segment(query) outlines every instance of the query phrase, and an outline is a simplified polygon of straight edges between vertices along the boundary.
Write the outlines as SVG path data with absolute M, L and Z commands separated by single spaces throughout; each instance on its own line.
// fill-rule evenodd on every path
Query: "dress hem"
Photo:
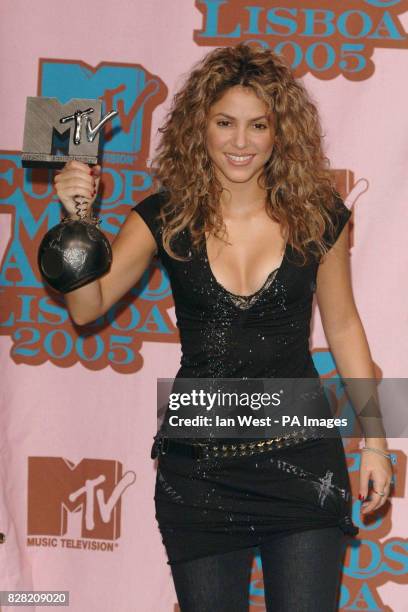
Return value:
M 339 527 L 345 536 L 352 538 L 358 535 L 359 529 L 347 518 L 342 518 L 339 520 L 334 520 L 317 526 L 303 527 L 283 530 L 262 539 L 262 542 L 251 544 L 246 544 L 229 549 L 222 552 L 213 552 L 206 554 L 202 554 L 191 557 L 173 560 L 168 559 L 167 564 L 170 566 L 192 561 L 221 554 L 227 554 L 231 552 L 248 549 L 254 549 L 254 551 L 263 545 L 285 536 L 300 532 L 328 528 L 335 527 Z

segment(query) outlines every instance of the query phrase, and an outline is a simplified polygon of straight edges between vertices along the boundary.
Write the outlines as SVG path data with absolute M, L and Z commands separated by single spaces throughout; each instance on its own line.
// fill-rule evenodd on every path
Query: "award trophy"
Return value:
M 102 105 L 101 100 L 73 99 L 62 105 L 56 98 L 28 97 L 26 108 L 22 162 L 23 167 L 47 166 L 52 167 L 60 167 L 69 160 L 76 160 L 93 165 L 98 164 L 99 133 L 103 126 L 116 115 L 118 111 L 110 111 L 101 119 Z M 41 241 L 38 253 L 38 266 L 43 277 L 51 287 L 63 293 L 79 288 L 105 274 L 110 268 L 112 257 L 110 243 L 98 227 L 100 221 L 94 215 L 86 217 L 87 199 L 77 195 L 74 199 L 78 220 L 67 217 L 63 218 L 61 223 L 49 230 Z M 67 149 L 62 152 L 56 149 L 58 135 L 60 140 L 59 147 Z M 97 122 L 93 127 L 90 116 Z

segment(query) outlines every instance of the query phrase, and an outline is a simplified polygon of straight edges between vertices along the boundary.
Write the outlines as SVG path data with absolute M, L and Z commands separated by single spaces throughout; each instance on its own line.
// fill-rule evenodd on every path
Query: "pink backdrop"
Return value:
M 153 495 L 155 469 L 149 455 L 156 419 L 156 377 L 172 377 L 178 369 L 179 353 L 172 303 L 162 271 L 156 267 L 142 295 L 127 299 L 135 307 L 112 319 L 99 334 L 104 354 L 93 362 L 88 358 L 98 346 L 92 338 L 78 344 L 78 333 L 69 321 L 64 322 L 65 335 L 55 333 L 61 326 L 44 289 L 24 279 L 17 249 L 24 250 L 38 284 L 40 280 L 35 264 L 35 249 L 47 228 L 39 226 L 31 237 L 23 223 L 14 255 L 10 253 L 18 232 L 17 220 L 25 201 L 35 219 L 56 198 L 43 186 L 23 184 L 23 173 L 15 158 L 21 150 L 26 96 L 48 95 L 55 65 L 77 64 L 95 68 L 102 62 L 139 69 L 161 83 L 144 108 L 140 150 L 125 148 L 134 157 L 123 165 L 113 156 L 106 164 L 104 213 L 108 210 L 123 216 L 131 204 L 145 197 L 138 173 L 144 173 L 155 148 L 156 134 L 172 96 L 184 75 L 210 48 L 249 37 L 270 45 L 293 40 L 308 58 L 326 61 L 309 49 L 314 42 L 329 44 L 336 54 L 333 66 L 317 71 L 303 61 L 298 71 L 318 104 L 326 137 L 326 149 L 348 207 L 353 207 L 352 266 L 354 294 L 379 374 L 386 378 L 405 378 L 407 371 L 407 290 L 406 286 L 408 218 L 406 76 L 408 72 L 408 1 L 352 0 L 346 4 L 355 13 L 345 18 L 343 3 L 282 1 L 280 15 L 292 16 L 291 24 L 277 26 L 276 14 L 265 15 L 272 2 L 254 1 L 122 0 L 111 3 L 72 1 L 64 5 L 46 0 L 3 0 L 1 7 L 0 68 L 3 95 L 0 100 L 2 122 L 0 174 L 0 296 L 1 300 L 0 529 L 6 540 L 0 547 L 0 590 L 69 590 L 71 611 L 172 612 L 177 602 L 154 516 Z M 354 499 L 355 521 L 360 527 L 361 548 L 348 551 L 343 579 L 341 610 L 405 610 L 408 550 L 406 537 L 405 462 L 406 438 L 388 440 L 397 460 L 396 494 L 386 514 L 368 527 L 359 522 L 359 501 Z M 342 44 L 358 44 L 367 68 L 350 73 L 339 69 Z M 312 345 L 327 372 L 331 364 L 317 309 L 313 321 Z M 251 600 L 253 610 L 263 610 L 258 568 L 254 566 Z M 112 349 L 115 333 L 132 352 L 129 363 L 115 366 L 109 356 L 109 347 L 118 361 L 125 361 L 126 349 Z M 348 457 L 354 496 L 358 495 L 357 455 L 350 450 Z M 85 483 L 84 478 L 99 478 L 91 492 L 74 495 Z M 112 494 L 117 496 L 104 521 L 100 515 Z M 328 10 L 336 12 L 334 33 L 330 33 Z M 83 523 L 93 501 L 94 523 Z M 56 500 L 47 497 L 51 484 L 61 497 Z M 221 37 L 242 25 L 237 37 Z M 63 496 L 70 494 L 71 505 L 63 505 Z M 194 30 L 207 32 L 207 36 L 193 36 Z M 95 495 L 100 482 L 104 498 Z M 304 8 L 323 12 L 306 15 Z M 81 90 L 75 97 L 92 97 Z M 255 6 L 261 19 L 255 23 Z

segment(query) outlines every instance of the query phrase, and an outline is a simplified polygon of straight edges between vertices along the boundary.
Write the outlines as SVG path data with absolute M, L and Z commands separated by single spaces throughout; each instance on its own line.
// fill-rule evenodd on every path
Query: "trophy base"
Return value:
M 98 162 L 97 156 L 85 155 L 59 155 L 32 153 L 22 153 L 21 158 L 23 167 L 31 167 L 31 168 L 47 166 L 53 168 L 61 168 L 69 161 L 74 159 L 83 163 L 92 165 L 96 165 Z

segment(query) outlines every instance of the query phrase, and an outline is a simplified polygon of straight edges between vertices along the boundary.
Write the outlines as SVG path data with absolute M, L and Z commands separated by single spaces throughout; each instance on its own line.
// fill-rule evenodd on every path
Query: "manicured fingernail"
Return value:
M 358 500 L 363 500 L 364 498 L 364 496 L 360 494 L 359 494 L 358 498 L 360 499 Z

